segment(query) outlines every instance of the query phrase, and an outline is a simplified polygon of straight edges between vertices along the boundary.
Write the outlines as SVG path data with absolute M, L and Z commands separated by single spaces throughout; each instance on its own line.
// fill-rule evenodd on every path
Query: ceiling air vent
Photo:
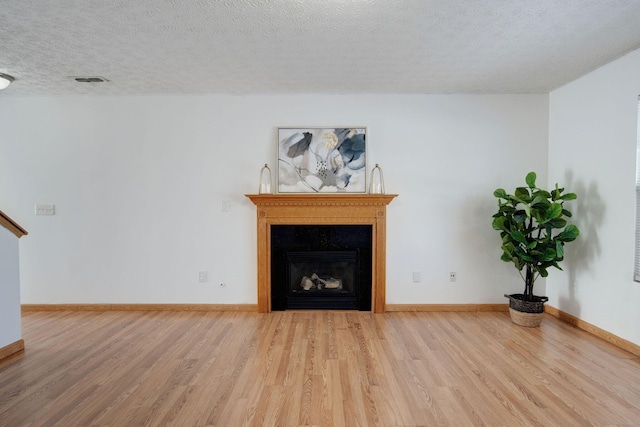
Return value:
M 110 81 L 102 77 L 96 76 L 94 77 L 73 77 L 77 82 L 84 83 L 98 83 L 106 82 Z

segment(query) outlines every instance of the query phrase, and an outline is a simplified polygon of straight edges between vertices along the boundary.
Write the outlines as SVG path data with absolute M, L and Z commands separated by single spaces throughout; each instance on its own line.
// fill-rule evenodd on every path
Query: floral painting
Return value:
M 278 192 L 283 193 L 347 192 L 352 193 L 366 193 L 366 128 L 278 128 Z

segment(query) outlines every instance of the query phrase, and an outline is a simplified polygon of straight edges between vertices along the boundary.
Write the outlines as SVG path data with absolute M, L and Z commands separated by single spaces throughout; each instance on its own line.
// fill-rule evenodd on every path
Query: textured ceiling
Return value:
M 0 96 L 77 94 L 232 93 L 546 93 L 640 46 L 640 0 L 187 0 L 0 0 L 0 71 L 17 78 Z M 71 76 L 103 76 L 109 83 L 76 83 Z

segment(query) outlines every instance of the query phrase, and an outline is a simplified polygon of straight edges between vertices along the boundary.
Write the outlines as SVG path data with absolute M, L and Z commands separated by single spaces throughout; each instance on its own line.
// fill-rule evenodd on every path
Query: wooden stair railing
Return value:
M 0 343 L 0 360 L 21 352 L 24 351 L 25 346 L 23 338 L 21 338 L 13 342 L 5 343 L 4 342 Z M 4 212 L 0 211 L 0 225 L 8 230 L 15 235 L 18 239 L 23 236 L 28 234 L 27 231 L 20 226 L 7 215 Z M 14 312 L 13 301 L 2 301 L 1 308 L 3 311 L 9 307 L 11 312 Z M 15 303 L 18 309 L 16 313 L 19 321 L 20 313 L 20 303 L 19 298 Z M 10 283 L 6 286 L 13 290 L 14 283 Z M 13 328 L 15 326 L 11 321 L 9 326 Z M 2 286 L 4 294 L 5 285 L 3 282 Z M 6 318 L 7 317 L 3 316 L 3 323 Z M 4 275 L 0 278 L 0 279 L 4 279 Z M 19 282 L 15 285 L 19 287 Z M 4 324 L 0 326 L 4 328 Z M 19 267 L 15 266 L 16 270 Z M 13 313 L 11 316 L 13 320 Z
M 0 211 L 0 225 L 4 226 L 7 229 L 19 238 L 29 233 L 19 225 L 8 216 L 4 212 Z

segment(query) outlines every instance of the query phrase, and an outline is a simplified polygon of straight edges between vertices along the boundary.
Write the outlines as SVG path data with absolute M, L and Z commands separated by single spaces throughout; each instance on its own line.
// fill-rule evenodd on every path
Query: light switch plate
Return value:
M 35 215 L 55 215 L 55 205 L 51 204 L 37 204 L 35 207 Z
M 206 271 L 200 271 L 198 275 L 198 281 L 201 283 L 207 282 L 208 278 L 208 272 Z

